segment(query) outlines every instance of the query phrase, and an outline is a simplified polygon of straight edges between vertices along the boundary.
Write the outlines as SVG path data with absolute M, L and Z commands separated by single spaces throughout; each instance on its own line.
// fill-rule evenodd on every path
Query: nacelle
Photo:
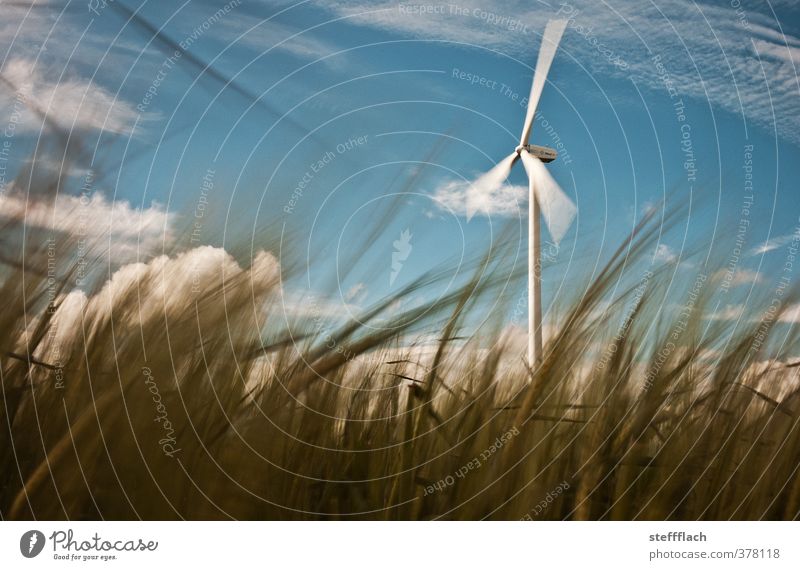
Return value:
M 528 152 L 540 159 L 543 163 L 547 163 L 551 162 L 556 159 L 558 155 L 556 151 L 550 148 L 542 146 L 536 145 L 524 145 Z

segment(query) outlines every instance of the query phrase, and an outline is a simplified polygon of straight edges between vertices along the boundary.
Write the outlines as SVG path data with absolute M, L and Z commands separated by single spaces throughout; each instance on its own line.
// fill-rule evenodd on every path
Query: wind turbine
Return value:
M 538 102 L 550 67 L 567 24 L 567 20 L 551 20 L 546 25 L 533 78 L 531 91 L 519 144 L 513 152 L 489 171 L 474 181 L 467 193 L 467 218 L 471 218 L 477 208 L 476 202 L 485 196 L 492 196 L 504 183 L 517 160 L 521 160 L 529 179 L 529 305 L 529 317 L 528 362 L 532 367 L 542 360 L 541 258 L 541 236 L 540 219 L 542 215 L 554 243 L 558 244 L 572 223 L 577 208 L 560 188 L 543 164 L 554 160 L 557 156 L 556 150 L 528 143 Z

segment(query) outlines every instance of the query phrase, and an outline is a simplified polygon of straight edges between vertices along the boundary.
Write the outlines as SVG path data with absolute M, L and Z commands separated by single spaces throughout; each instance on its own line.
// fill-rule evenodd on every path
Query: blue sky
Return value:
M 691 195 L 695 207 L 659 243 L 652 255 L 675 264 L 676 273 L 710 254 L 724 260 L 730 256 L 745 196 L 745 151 L 752 146 L 753 203 L 738 287 L 770 283 L 783 261 L 782 249 L 798 222 L 799 197 L 800 89 L 796 68 L 800 54 L 800 9 L 792 2 L 686 2 L 682 1 L 397 3 L 393 2 L 143 2 L 86 2 L 11 4 L 0 24 L 2 73 L 55 121 L 82 138 L 104 176 L 96 185 L 109 202 L 126 202 L 143 213 L 156 233 L 182 212 L 189 218 L 204 208 L 197 239 L 219 244 L 222 225 L 228 242 L 271 222 L 286 224 L 289 249 L 325 253 L 302 286 L 322 291 L 335 272 L 345 306 L 367 306 L 428 270 L 468 257 L 485 248 L 506 221 L 517 223 L 520 260 L 525 260 L 527 214 L 524 171 L 516 167 L 500 201 L 467 223 L 458 189 L 512 151 L 518 138 L 542 32 L 548 18 L 571 17 L 545 87 L 530 142 L 564 148 L 549 170 L 578 207 L 578 216 L 545 276 L 547 302 L 572 279 L 586 276 L 614 250 L 647 208 L 663 199 L 670 205 Z M 13 156 L 19 162 L 33 150 L 41 125 L 29 111 L 14 135 Z M 126 9 L 133 10 L 186 50 L 179 55 L 127 20 Z M 409 252 L 394 271 L 391 256 L 403 238 Z M 371 238 L 370 253 L 354 257 L 353 244 Z M 379 217 L 395 201 L 401 211 L 386 220 Z M 214 67 L 217 77 L 192 64 L 193 58 Z M 8 99 L 1 113 L 11 118 L 14 99 Z M 369 236 L 370 224 L 381 222 L 381 233 Z M 699 258 L 687 260 L 688 249 L 700 250 Z

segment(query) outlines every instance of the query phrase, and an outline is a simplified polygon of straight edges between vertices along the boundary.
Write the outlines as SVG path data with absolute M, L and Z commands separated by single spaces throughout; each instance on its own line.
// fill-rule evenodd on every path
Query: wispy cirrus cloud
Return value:
M 356 1 L 317 2 L 321 7 L 348 18 L 351 23 L 389 31 L 406 36 L 444 40 L 502 51 L 534 64 L 533 56 L 546 21 L 556 16 L 571 18 L 558 58 L 583 66 L 589 73 L 633 80 L 646 89 L 664 92 L 664 83 L 652 60 L 658 56 L 679 94 L 743 115 L 750 121 L 770 129 L 774 128 L 787 140 L 800 143 L 799 80 L 797 70 L 800 59 L 800 39 L 780 30 L 767 6 L 752 5 L 739 12 L 727 3 L 710 5 L 677 0 L 661 0 L 655 4 L 626 0 L 611 5 L 585 0 L 553 3 L 516 1 L 493 7 L 476 0 L 426 5 L 437 9 L 422 11 L 414 9 L 415 3 Z M 776 125 L 775 117 L 782 117 Z
M 43 128 L 43 119 L 38 115 L 39 111 L 64 130 L 101 130 L 114 133 L 130 133 L 137 115 L 133 106 L 119 99 L 104 89 L 70 73 L 62 74 L 56 70 L 48 69 L 31 59 L 16 58 L 5 62 L 0 71 L 14 92 L 13 97 L 4 97 L 0 107 L 0 117 L 5 117 L 7 121 L 13 120 L 18 133 L 37 134 Z
M 748 256 L 762 255 L 788 245 L 792 240 L 794 236 L 793 234 L 789 234 L 773 237 L 755 246 L 747 252 Z
M 341 64 L 342 58 L 326 57 L 337 52 L 339 48 L 329 41 L 319 38 L 313 30 L 307 31 L 278 22 L 250 15 L 237 15 L 220 22 L 220 28 L 214 36 L 226 41 L 238 40 L 242 44 L 251 48 L 260 54 L 269 51 L 274 51 L 286 53 L 305 61 L 314 61 L 322 58 L 327 65 L 335 66 Z

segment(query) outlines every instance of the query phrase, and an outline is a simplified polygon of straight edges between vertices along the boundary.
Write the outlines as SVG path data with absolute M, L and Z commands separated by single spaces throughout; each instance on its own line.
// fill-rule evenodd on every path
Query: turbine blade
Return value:
M 553 241 L 558 245 L 572 223 L 577 210 L 575 205 L 554 180 L 545 166 L 539 159 L 523 149 L 521 153 L 522 161 L 529 178 L 529 185 L 531 192 L 530 199 L 536 198 L 539 202 L 544 220 Z
M 531 91 L 528 101 L 527 111 L 520 141 L 520 145 L 527 145 L 529 139 L 535 113 L 548 73 L 567 23 L 565 19 L 551 20 L 547 23 L 544 32 L 532 83 Z
M 466 199 L 467 221 L 470 221 L 475 214 L 480 208 L 481 204 L 491 197 L 503 184 L 508 177 L 514 164 L 519 156 L 517 153 L 512 153 L 487 172 L 474 180 L 467 190 L 466 195 Z

